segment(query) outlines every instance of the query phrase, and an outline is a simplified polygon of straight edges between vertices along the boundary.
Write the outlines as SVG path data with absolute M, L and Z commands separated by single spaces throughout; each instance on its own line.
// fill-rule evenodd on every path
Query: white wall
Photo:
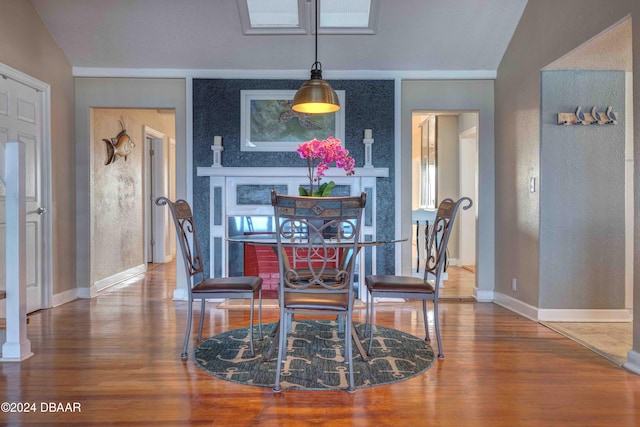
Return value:
M 459 199 L 459 153 L 458 130 L 458 119 L 457 115 L 439 115 L 437 118 L 437 194 L 436 207 L 443 199 L 448 198 L 455 200 Z M 459 246 L 458 242 L 459 218 L 457 218 L 448 244 L 449 257 L 455 261 L 458 257 L 459 252 L 458 248 Z

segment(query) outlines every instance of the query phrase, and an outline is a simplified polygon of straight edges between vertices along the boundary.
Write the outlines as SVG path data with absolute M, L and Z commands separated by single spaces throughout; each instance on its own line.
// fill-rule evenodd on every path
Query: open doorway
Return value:
M 97 291 L 146 271 L 148 262 L 168 262 L 175 253 L 175 243 L 172 247 L 170 220 L 166 210 L 151 204 L 158 195 L 175 195 L 175 143 L 171 147 L 171 141 L 175 141 L 175 110 L 92 108 L 91 114 L 92 149 L 91 228 L 92 241 L 91 262 L 93 281 Z M 129 137 L 132 143 L 127 150 L 118 146 L 122 133 Z
M 438 204 L 445 198 L 457 199 L 464 196 L 470 197 L 474 202 L 473 208 L 460 213 L 448 247 L 449 264 L 444 277 L 444 287 L 441 291 L 440 297 L 461 300 L 474 300 L 477 229 L 478 137 L 477 133 L 478 113 L 474 111 L 451 111 L 413 110 L 412 115 L 412 223 L 414 240 L 412 244 L 412 271 L 415 276 L 421 277 L 423 265 L 425 234 L 428 225 L 433 222 Z
M 147 263 L 163 263 L 171 261 L 175 255 L 175 234 L 172 228 L 171 220 L 167 209 L 157 209 L 155 199 L 160 196 L 165 196 L 175 201 L 175 165 L 175 143 L 175 139 L 148 126 L 144 126 L 145 156 L 145 193 L 146 207 L 145 211 L 146 255 Z

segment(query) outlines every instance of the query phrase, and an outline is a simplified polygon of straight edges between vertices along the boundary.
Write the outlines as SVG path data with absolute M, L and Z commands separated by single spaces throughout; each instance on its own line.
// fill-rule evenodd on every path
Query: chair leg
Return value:
M 423 314 L 425 329 L 425 341 L 427 342 L 431 342 L 428 326 L 427 304 L 427 302 L 423 298 L 422 302 L 423 306 Z
M 345 329 L 345 317 L 347 316 L 339 315 L 337 317 L 338 329 L 338 331 L 339 333 L 343 333 Z
M 366 295 L 366 299 L 365 303 L 366 307 L 365 314 L 365 324 L 364 333 L 365 337 L 368 333 L 369 323 L 369 305 L 370 293 L 368 289 L 367 288 Z
M 192 305 L 193 301 L 191 295 L 189 295 L 188 302 L 188 312 L 187 323 L 184 342 L 183 351 L 181 355 L 181 360 L 187 360 L 188 356 L 187 349 L 189 340 L 190 332 L 192 321 Z
M 279 339 L 277 361 L 276 368 L 275 383 L 273 389 L 275 393 L 281 392 L 280 379 L 282 365 L 284 358 L 286 354 L 286 349 L 287 319 L 289 316 L 283 311 L 281 311 L 279 323 Z
M 345 315 L 345 349 L 346 353 L 345 355 L 349 368 L 349 383 L 348 392 L 353 393 L 355 392 L 354 370 L 353 363 L 352 335 L 352 318 L 349 314 Z
M 258 318 L 259 336 L 259 340 L 263 340 L 262 321 L 262 289 L 259 290 L 258 302 L 259 306 L 258 313 Z
M 250 299 L 250 326 L 249 330 L 250 346 L 250 353 L 252 357 L 255 355 L 254 350 L 253 334 L 254 320 L 254 297 L 252 292 Z
M 369 334 L 369 344 L 367 352 L 368 355 L 371 355 L 372 346 L 373 338 L 373 331 L 374 327 L 373 323 L 374 319 L 374 315 L 373 292 L 370 293 L 371 297 L 371 309 L 370 313 Z
M 197 341 L 199 342 L 202 341 L 202 333 L 204 320 L 205 310 L 206 312 L 206 307 L 205 302 L 206 304 L 206 298 L 202 298 L 200 316 L 199 326 L 198 335 Z
M 438 302 L 436 298 L 434 301 L 434 320 L 436 332 L 437 341 L 438 345 L 438 358 L 440 359 L 444 359 L 444 355 L 442 347 L 440 331 L 439 325 L 438 306 Z

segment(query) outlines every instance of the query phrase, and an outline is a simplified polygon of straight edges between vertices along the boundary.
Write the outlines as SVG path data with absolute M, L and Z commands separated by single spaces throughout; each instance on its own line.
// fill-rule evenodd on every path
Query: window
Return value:
M 237 0 L 243 31 L 245 35 L 268 34 L 278 35 L 287 34 L 311 34 L 315 22 L 313 2 L 306 0 Z M 380 0 L 317 0 L 320 12 L 319 27 L 319 34 L 375 34 L 379 5 Z

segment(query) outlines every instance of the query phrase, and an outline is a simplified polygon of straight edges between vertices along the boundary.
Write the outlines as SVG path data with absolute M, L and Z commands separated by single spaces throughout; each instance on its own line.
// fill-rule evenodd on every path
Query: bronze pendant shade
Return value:
M 337 94 L 333 89 L 322 77 L 321 63 L 317 61 L 318 17 L 318 4 L 316 0 L 315 7 L 316 11 L 315 20 L 315 61 L 312 66 L 310 79 L 306 81 L 296 93 L 292 103 L 292 109 L 300 113 L 313 114 L 330 113 L 338 111 L 341 107 Z

